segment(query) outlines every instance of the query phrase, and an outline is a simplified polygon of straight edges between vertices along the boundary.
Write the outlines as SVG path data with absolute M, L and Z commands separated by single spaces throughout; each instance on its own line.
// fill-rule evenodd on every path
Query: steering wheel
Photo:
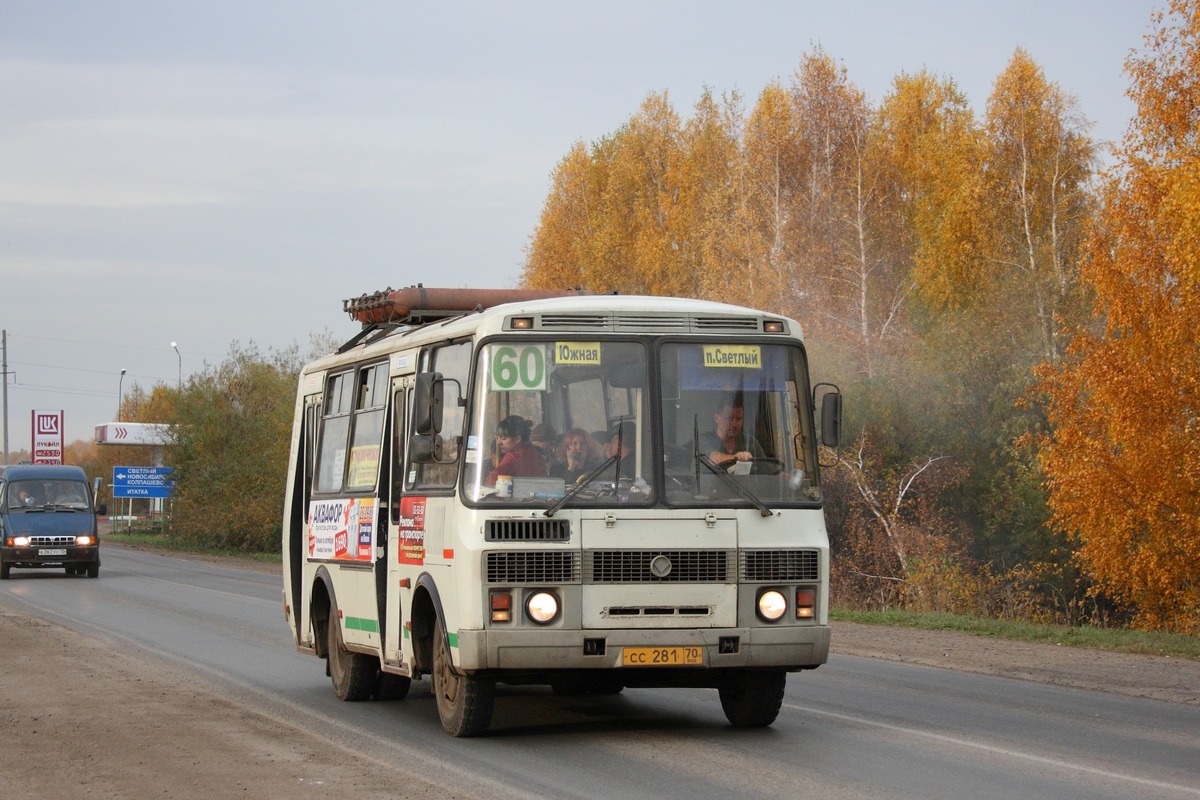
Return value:
M 780 459 L 764 456 L 759 457 L 755 457 L 749 460 L 750 468 L 750 474 L 759 475 L 779 475 L 783 470 L 783 463 Z M 737 458 L 732 458 L 715 463 L 719 469 L 727 470 L 732 466 L 739 463 Z
M 777 475 L 783 472 L 784 466 L 782 460 L 771 457 L 764 456 L 751 459 L 751 474 L 762 475 Z

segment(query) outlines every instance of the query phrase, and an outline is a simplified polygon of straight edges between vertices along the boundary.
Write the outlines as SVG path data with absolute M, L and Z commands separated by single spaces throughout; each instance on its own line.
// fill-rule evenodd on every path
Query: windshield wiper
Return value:
M 728 472 L 717 465 L 705 454 L 698 452 L 698 447 L 694 457 L 698 463 L 702 464 L 715 475 L 716 475 L 742 497 L 752 503 L 760 512 L 761 516 L 766 517 L 772 516 L 773 512 L 766 504 L 747 488 L 733 478 Z
M 543 512 L 545 516 L 552 517 L 556 511 L 560 510 L 567 502 L 581 492 L 606 468 L 619 460 L 620 456 L 619 452 L 608 458 L 580 479 L 560 498 Z

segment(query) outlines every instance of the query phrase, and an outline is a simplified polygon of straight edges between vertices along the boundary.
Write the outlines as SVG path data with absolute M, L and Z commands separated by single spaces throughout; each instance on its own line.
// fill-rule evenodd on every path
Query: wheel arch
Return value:
M 429 573 L 422 573 L 417 579 L 412 601 L 411 615 L 410 619 L 413 648 L 414 672 L 427 674 L 432 672 L 433 664 L 433 639 L 436 619 L 445 619 L 439 592 L 435 581 Z M 443 623 L 443 634 L 446 638 L 445 644 L 449 653 L 449 633 Z
M 310 624 L 313 632 L 314 649 L 317 656 L 323 658 L 328 657 L 328 626 L 333 615 L 333 609 L 337 608 L 336 595 L 331 575 L 323 564 L 314 575 L 309 605 Z

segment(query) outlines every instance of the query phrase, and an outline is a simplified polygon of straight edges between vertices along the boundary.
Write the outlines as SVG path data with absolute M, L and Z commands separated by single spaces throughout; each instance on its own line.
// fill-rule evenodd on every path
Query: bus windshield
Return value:
M 817 453 L 811 435 L 810 396 L 803 350 L 793 345 L 708 341 L 664 344 L 658 353 L 662 392 L 661 411 L 665 472 L 664 494 L 667 504 L 717 506 L 750 501 L 761 506 L 818 502 Z
M 651 454 L 654 438 L 649 410 L 649 356 L 643 342 L 555 340 L 523 341 L 493 341 L 479 348 L 472 428 L 466 441 L 466 492 L 472 500 L 549 505 L 572 491 L 571 504 L 652 503 L 656 495 Z
M 543 506 L 664 502 L 671 506 L 755 506 L 764 511 L 775 505 L 811 504 L 820 501 L 815 443 L 811 437 L 811 403 L 803 350 L 796 345 L 734 341 L 672 341 L 661 344 L 656 356 L 643 341 L 524 340 L 487 342 L 478 350 L 471 430 L 466 443 L 466 494 L 474 501 Z

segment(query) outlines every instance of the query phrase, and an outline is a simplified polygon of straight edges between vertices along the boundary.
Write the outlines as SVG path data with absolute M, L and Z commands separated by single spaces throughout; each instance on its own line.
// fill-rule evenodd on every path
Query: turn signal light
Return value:
M 510 622 L 512 619 L 511 613 L 512 605 L 512 597 L 510 593 L 504 592 L 495 592 L 490 595 L 491 617 L 492 622 Z
M 796 592 L 796 617 L 799 619 L 813 619 L 815 615 L 816 589 L 810 588 L 799 588 Z

